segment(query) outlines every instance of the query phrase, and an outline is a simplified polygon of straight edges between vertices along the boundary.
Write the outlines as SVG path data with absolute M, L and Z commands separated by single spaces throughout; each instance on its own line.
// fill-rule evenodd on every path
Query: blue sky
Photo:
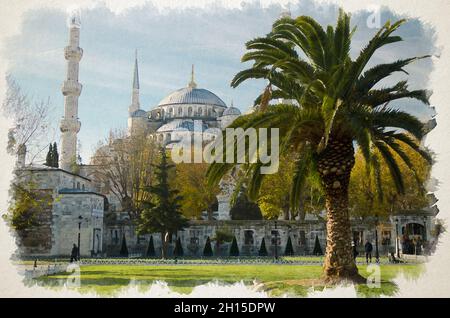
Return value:
M 257 4 L 246 4 L 240 9 L 227 9 L 214 5 L 204 9 L 173 10 L 162 13 L 150 3 L 118 15 L 101 6 L 91 10 L 81 12 L 81 43 L 84 53 L 80 66 L 80 82 L 84 85 L 79 101 L 79 117 L 82 124 L 79 136 L 83 161 L 87 163 L 96 143 L 107 136 L 110 129 L 125 128 L 127 121 L 127 109 L 131 99 L 132 70 L 134 61 L 134 51 L 138 48 L 141 100 L 141 107 L 146 110 L 153 108 L 158 102 L 171 92 L 185 86 L 189 81 L 191 64 L 195 64 L 196 80 L 199 87 L 209 89 L 229 104 L 232 99 L 235 106 L 245 111 L 264 87 L 263 81 L 246 82 L 236 89 L 230 88 L 229 84 L 234 74 L 247 66 L 240 62 L 246 41 L 269 32 L 273 22 L 284 9 L 279 5 L 273 5 L 263 9 Z M 50 139 L 59 140 L 58 124 L 63 112 L 63 98 L 60 88 L 65 76 L 65 62 L 62 49 L 67 45 L 68 36 L 66 12 L 48 9 L 27 12 L 25 16 L 20 35 L 9 39 L 2 54 L 11 64 L 10 72 L 24 89 L 34 98 L 50 98 L 53 108 L 52 119 L 54 128 L 49 134 Z M 377 63 L 408 57 L 435 53 L 432 30 L 425 27 L 417 19 L 412 19 L 400 29 L 399 33 L 406 41 L 381 49 L 372 63 Z M 337 14 L 337 7 L 333 5 L 317 6 L 310 0 L 292 2 L 290 9 L 293 16 L 310 15 L 323 24 L 334 24 Z M 366 22 L 369 12 L 360 12 L 352 15 L 352 24 L 358 27 L 353 40 L 352 54 L 356 55 L 378 29 L 369 29 Z M 419 62 L 409 67 L 411 88 L 428 88 L 428 78 L 432 70 L 432 61 Z M 417 102 L 407 100 L 396 104 L 425 119 L 430 114 L 426 107 Z M 387 9 L 381 11 L 381 22 L 399 19 Z M 405 74 L 393 78 L 398 80 Z

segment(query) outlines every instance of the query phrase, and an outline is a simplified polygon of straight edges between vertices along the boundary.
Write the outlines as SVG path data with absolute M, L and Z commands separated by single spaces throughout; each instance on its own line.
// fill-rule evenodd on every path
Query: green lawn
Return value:
M 138 284 L 140 290 L 145 290 L 155 281 L 165 281 L 172 290 L 181 293 L 190 293 L 195 286 L 213 281 L 218 281 L 225 284 L 230 284 L 241 281 L 252 286 L 254 280 L 263 284 L 263 290 L 267 291 L 273 296 L 279 296 L 285 294 L 292 296 L 306 296 L 309 289 L 314 285 L 314 289 L 323 289 L 315 280 L 319 279 L 322 273 L 322 267 L 318 265 L 153 265 L 149 266 L 141 265 L 94 265 L 81 267 L 81 283 L 80 292 L 95 292 L 103 296 L 113 296 L 132 281 Z M 371 297 L 383 295 L 393 295 L 396 291 L 396 286 L 390 281 L 402 272 L 411 279 L 417 278 L 420 274 L 423 267 L 419 265 L 381 265 L 381 288 L 371 289 L 364 285 L 358 285 L 357 290 L 359 295 L 363 297 Z M 36 284 L 58 288 L 66 279 L 68 274 L 62 273 L 35 279 Z M 367 278 L 366 266 L 359 266 L 360 273 Z

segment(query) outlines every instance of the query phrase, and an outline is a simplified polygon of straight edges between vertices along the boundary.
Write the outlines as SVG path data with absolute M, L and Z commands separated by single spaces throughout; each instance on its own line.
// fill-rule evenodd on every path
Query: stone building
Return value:
M 14 182 L 18 184 L 29 185 L 40 191 L 44 191 L 51 197 L 51 202 L 48 206 L 44 207 L 37 213 L 40 225 L 37 231 L 18 236 L 21 253 L 25 255 L 42 256 L 49 256 L 68 255 L 74 243 L 78 245 L 78 233 L 80 233 L 80 255 L 89 256 L 94 253 L 101 253 L 103 249 L 103 217 L 107 203 L 105 196 L 94 191 L 91 186 L 91 180 L 80 175 L 61 169 L 37 165 L 28 165 L 15 169 L 16 178 Z

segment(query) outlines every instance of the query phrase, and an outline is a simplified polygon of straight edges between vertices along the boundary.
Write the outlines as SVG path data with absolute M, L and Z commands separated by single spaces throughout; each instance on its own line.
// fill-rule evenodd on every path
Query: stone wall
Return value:
M 312 255 L 313 253 L 316 236 L 318 237 L 322 251 L 325 252 L 326 244 L 326 235 L 325 224 L 323 220 L 316 219 L 303 222 L 278 220 L 276 226 L 274 221 L 234 221 L 230 220 L 212 221 L 191 221 L 189 227 L 173 236 L 169 249 L 169 256 L 172 255 L 177 237 L 180 238 L 185 256 L 192 257 L 202 257 L 204 248 L 208 237 L 213 241 L 211 243 L 215 256 L 228 257 L 231 243 L 226 241 L 218 246 L 214 240 L 216 231 L 228 232 L 236 238 L 241 256 L 257 256 L 263 239 L 264 238 L 267 251 L 269 256 L 274 256 L 276 247 L 279 256 L 284 255 L 288 238 L 290 237 L 295 255 Z M 135 257 L 146 256 L 150 234 L 139 237 L 135 234 L 135 226 L 127 224 L 115 225 L 110 224 L 105 227 L 104 246 L 105 256 L 119 256 L 123 235 L 125 235 L 128 250 L 130 255 Z M 359 220 L 352 220 L 352 234 L 360 255 L 364 255 L 364 244 L 369 240 L 373 245 L 375 254 L 375 228 L 372 222 Z M 385 255 L 396 250 L 396 234 L 395 225 L 388 220 L 378 224 L 378 243 L 380 255 Z M 156 256 L 161 256 L 161 235 L 157 233 L 152 233 Z M 424 218 L 409 217 L 408 222 L 418 222 Z M 429 224 L 433 224 L 433 216 L 426 219 Z M 274 235 L 276 230 L 278 234 Z
M 80 252 L 82 256 L 91 256 L 91 250 L 96 254 L 101 254 L 103 245 L 103 218 L 104 200 L 102 196 L 96 194 L 86 193 L 67 193 L 61 195 L 55 204 L 53 215 L 53 230 L 54 244 L 52 250 L 52 255 L 70 255 L 73 244 L 78 244 L 78 226 L 81 221 L 80 234 Z

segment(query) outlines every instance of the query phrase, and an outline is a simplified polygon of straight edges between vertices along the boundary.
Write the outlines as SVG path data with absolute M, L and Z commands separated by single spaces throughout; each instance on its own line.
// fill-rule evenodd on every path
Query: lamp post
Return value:
M 377 231 L 378 223 L 378 215 L 376 215 L 375 218 L 375 253 L 376 263 L 379 263 L 379 256 L 378 239 L 378 229 Z
M 80 259 L 80 249 L 81 233 L 81 225 L 83 217 L 80 215 L 78 218 L 79 222 L 78 223 L 78 246 L 77 257 L 79 261 Z
M 400 258 L 399 240 L 399 233 L 398 226 L 399 220 L 397 219 L 395 220 L 396 228 L 396 248 L 397 258 Z
M 275 259 L 278 260 L 278 234 L 277 227 L 277 223 L 276 219 L 274 223 L 275 225 Z

